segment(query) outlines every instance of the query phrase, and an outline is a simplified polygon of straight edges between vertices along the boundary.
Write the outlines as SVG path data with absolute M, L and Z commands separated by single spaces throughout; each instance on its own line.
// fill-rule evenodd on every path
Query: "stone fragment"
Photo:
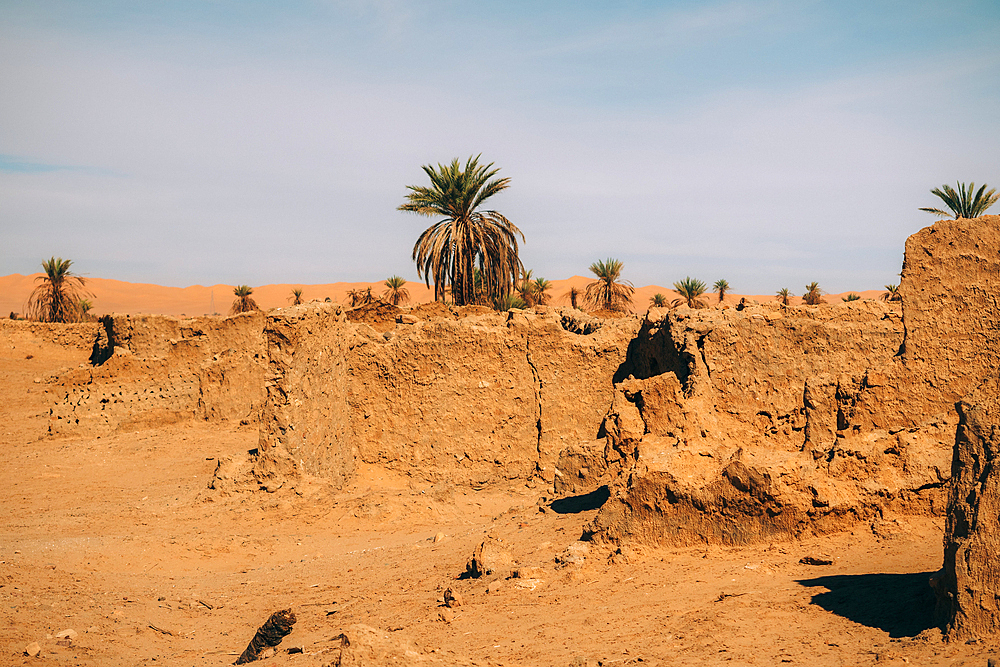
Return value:
M 71 629 L 66 629 L 61 631 L 55 635 L 55 638 L 60 639 L 68 639 L 72 640 L 77 638 L 78 634 L 75 630 Z
M 41 650 L 40 645 L 36 642 L 32 642 L 25 647 L 23 652 L 25 656 L 32 657 L 36 657 L 40 654 Z
M 447 607 L 454 608 L 462 606 L 464 601 L 462 596 L 449 587 L 444 593 L 444 602 Z
M 506 576 L 511 572 L 515 564 L 513 557 L 501 538 L 489 537 L 476 548 L 466 568 L 468 576 L 475 578 L 487 575 L 498 574 Z

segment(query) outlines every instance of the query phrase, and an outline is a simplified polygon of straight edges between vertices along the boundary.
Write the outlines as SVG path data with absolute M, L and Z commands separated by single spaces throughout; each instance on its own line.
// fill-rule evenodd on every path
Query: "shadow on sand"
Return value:
M 796 582 L 807 587 L 823 586 L 829 590 L 812 596 L 812 603 L 838 615 L 860 624 L 883 630 L 894 638 L 915 636 L 927 629 L 935 627 L 935 596 L 928 582 L 932 572 L 893 574 L 834 575 L 800 580 Z
M 553 501 L 550 506 L 553 511 L 559 514 L 571 514 L 598 509 L 606 502 L 610 495 L 609 487 L 605 485 L 589 493 L 583 495 L 568 497 Z

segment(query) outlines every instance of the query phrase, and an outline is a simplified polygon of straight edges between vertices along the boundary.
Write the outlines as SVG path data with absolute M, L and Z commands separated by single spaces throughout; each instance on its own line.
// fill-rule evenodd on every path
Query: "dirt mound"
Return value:
M 384 332 L 395 328 L 397 316 L 402 312 L 397 306 L 381 301 L 376 301 L 361 305 L 346 311 L 346 318 L 352 322 L 362 322 L 368 324 L 377 331 Z

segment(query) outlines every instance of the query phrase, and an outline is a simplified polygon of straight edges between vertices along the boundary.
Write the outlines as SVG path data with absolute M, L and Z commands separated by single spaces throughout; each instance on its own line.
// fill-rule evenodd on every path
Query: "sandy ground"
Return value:
M 0 489 L 0 665 L 231 665 L 261 623 L 274 611 L 291 607 L 299 620 L 276 654 L 258 665 L 320 666 L 328 663 L 334 637 L 352 623 L 364 623 L 447 663 L 464 658 L 482 665 L 809 665 L 814 667 L 876 664 L 983 665 L 1000 649 L 996 643 L 946 644 L 933 624 L 928 575 L 941 564 L 941 520 L 893 518 L 843 534 L 749 548 L 642 549 L 616 554 L 595 546 L 577 563 L 559 563 L 596 511 L 583 502 L 544 502 L 548 490 L 536 483 L 483 491 L 422 483 L 371 468 L 345 493 L 318 486 L 224 497 L 207 488 L 219 457 L 238 455 L 257 445 L 254 428 L 193 422 L 99 438 L 46 438 L 48 373 L 84 362 L 86 353 L 40 345 L 0 350 L 0 398 L 2 404 L 0 460 L 7 482 Z M 491 531 L 509 543 L 520 566 L 540 568 L 524 579 L 459 579 L 476 545 Z M 464 604 L 443 621 L 441 599 L 448 586 L 464 596 Z M 829 557 L 833 565 L 813 566 L 799 563 L 804 556 Z M 23 655 L 33 641 L 42 647 L 39 658 Z M 70 641 L 57 636 L 69 628 L 77 634 Z
M 196 316 L 228 313 L 234 297 L 232 285 L 192 286 L 184 288 L 126 282 L 95 277 L 87 279 L 87 286 L 94 296 L 92 314 L 98 316 L 109 313 L 154 314 L 177 316 Z M 303 289 L 303 300 L 324 300 L 328 297 L 335 302 L 348 303 L 348 291 L 371 289 L 374 296 L 382 295 L 386 289 L 384 283 L 351 283 L 342 282 L 320 285 L 287 284 L 255 286 L 252 296 L 262 309 L 288 307 L 293 288 Z M 41 274 L 24 275 L 13 274 L 0 277 L 0 315 L 7 316 L 11 312 L 24 314 L 26 303 Z M 549 294 L 551 306 L 570 306 L 569 292 L 572 286 L 582 290 L 593 281 L 593 277 L 574 276 L 563 280 L 553 280 Z M 645 313 L 654 294 L 662 293 L 671 301 L 679 296 L 673 290 L 657 285 L 637 287 L 633 297 L 633 312 Z M 408 282 L 406 286 L 410 296 L 410 305 L 432 301 L 434 292 L 422 283 Z M 732 294 L 726 296 L 725 303 L 735 306 L 743 297 L 760 302 L 776 300 L 776 295 L 752 295 Z M 868 290 L 856 292 L 863 298 L 880 298 L 885 290 Z M 824 296 L 829 303 L 839 303 L 849 292 Z M 718 296 L 710 294 L 704 297 L 707 303 L 718 306 Z M 792 304 L 800 304 L 803 300 L 797 296 L 792 299 Z

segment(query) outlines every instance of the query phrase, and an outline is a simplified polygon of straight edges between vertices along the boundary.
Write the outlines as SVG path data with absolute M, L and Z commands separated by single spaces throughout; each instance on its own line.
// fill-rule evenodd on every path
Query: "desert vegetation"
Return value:
M 782 288 L 777 291 L 777 298 L 786 306 L 790 305 L 791 293 L 788 288 Z
M 88 297 L 93 297 L 86 289 L 86 280 L 70 270 L 72 260 L 53 257 L 48 260 L 43 260 L 42 265 L 44 275 L 35 280 L 38 284 L 30 296 L 26 308 L 27 318 L 45 322 L 58 322 L 65 323 L 81 321 L 90 307 L 91 302 Z
M 820 288 L 818 282 L 814 281 L 806 285 L 806 291 L 803 295 L 803 302 L 807 305 L 819 305 L 825 303 L 825 301 L 822 296 L 823 292 Z
M 253 288 L 247 285 L 239 285 L 234 288 L 235 298 L 231 307 L 230 314 L 234 315 L 242 313 L 255 311 L 259 309 L 258 305 L 252 297 Z
M 665 294 L 659 293 L 655 293 L 650 299 L 650 305 L 653 307 L 666 307 L 668 304 L 668 300 Z
M 407 201 L 397 209 L 440 219 L 420 235 L 414 247 L 412 257 L 417 266 L 418 276 L 423 278 L 428 286 L 433 280 L 435 300 L 444 301 L 449 287 L 453 303 L 461 306 L 505 296 L 512 292 L 524 269 L 519 257 L 518 237 L 524 240 L 523 234 L 513 223 L 496 210 L 482 210 L 488 199 L 509 187 L 510 178 L 495 178 L 499 171 L 492 163 L 480 165 L 478 156 L 468 158 L 463 168 L 457 158 L 447 165 L 422 167 L 431 182 L 430 186 L 408 186 Z M 480 270 L 481 290 L 475 287 L 475 269 Z
M 605 310 L 613 312 L 623 312 L 631 305 L 634 288 L 630 282 L 621 279 L 623 264 L 620 260 L 609 258 L 604 261 L 599 260 L 591 265 L 588 269 L 598 278 L 586 286 L 585 297 L 589 305 L 596 310 Z
M 300 288 L 293 288 L 289 300 L 293 306 L 303 304 L 303 290 Z
M 861 296 L 856 293 L 850 293 L 841 298 L 843 302 L 849 302 L 861 300 Z
M 393 275 L 384 282 L 387 289 L 383 292 L 382 298 L 392 305 L 398 306 L 407 303 L 410 299 L 409 291 L 405 287 L 407 281 L 398 275 Z
M 888 284 L 884 286 L 886 292 L 882 293 L 881 299 L 885 301 L 897 302 L 902 300 L 902 295 L 900 294 L 898 285 L 894 284 Z
M 724 299 L 726 294 L 730 289 L 729 283 L 725 279 L 721 279 L 716 281 L 713 285 L 713 290 L 718 296 L 718 302 L 722 303 Z
M 673 306 L 686 305 L 691 308 L 703 308 L 707 305 L 701 297 L 706 292 L 706 285 L 703 281 L 689 277 L 674 283 L 674 288 L 681 296 L 673 301 Z
M 995 188 L 987 190 L 988 185 L 984 184 L 975 192 L 975 182 L 970 182 L 967 187 L 964 183 L 957 182 L 958 190 L 954 189 L 946 184 L 939 188 L 935 188 L 930 191 L 943 201 L 949 211 L 928 207 L 921 207 L 919 210 L 931 213 L 940 217 L 973 218 L 982 216 L 1000 197 L 996 192 Z

